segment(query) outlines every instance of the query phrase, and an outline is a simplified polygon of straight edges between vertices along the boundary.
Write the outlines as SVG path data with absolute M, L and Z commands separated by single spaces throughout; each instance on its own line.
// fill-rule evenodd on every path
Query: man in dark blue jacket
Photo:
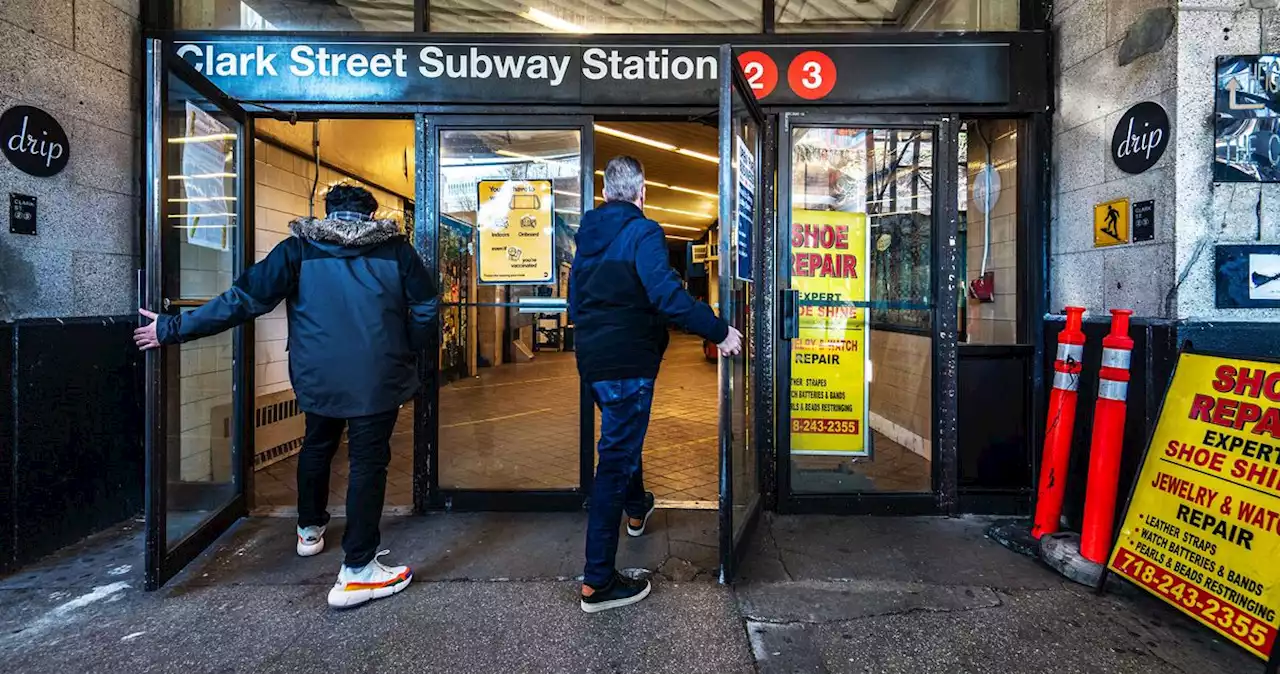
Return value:
M 299 408 L 306 414 L 305 434 L 298 466 L 298 555 L 311 556 L 323 551 L 331 463 L 346 428 L 350 462 L 343 567 L 327 601 L 338 609 L 394 594 L 405 588 L 413 576 L 408 566 L 389 567 L 381 563 L 379 523 L 385 494 L 391 437 L 400 407 L 417 391 L 416 354 L 426 347 L 437 309 L 437 289 L 414 248 L 402 237 L 396 222 L 371 218 L 378 206 L 373 196 L 360 186 L 336 185 L 325 195 L 327 218 L 300 218 L 291 223 L 292 236 L 279 244 L 262 261 L 249 268 L 226 292 L 190 313 L 158 316 L 142 309 L 142 315 L 155 321 L 136 330 L 135 341 L 142 349 L 182 343 L 223 332 L 269 312 L 287 300 L 289 371 Z
M 670 264 L 663 229 L 643 214 L 645 188 L 643 168 L 637 159 L 620 155 L 608 162 L 604 174 L 604 205 L 585 214 L 576 238 L 577 250 L 570 274 L 569 311 L 574 327 L 579 374 L 590 386 L 601 415 L 597 470 L 591 498 L 581 608 L 589 614 L 638 602 L 650 593 L 649 581 L 626 578 L 615 571 L 621 513 L 628 513 L 628 535 L 641 536 L 654 507 L 654 496 L 644 490 L 641 466 L 642 449 L 650 415 L 655 382 L 667 343 L 669 321 L 717 344 L 723 356 L 737 355 L 741 347 L 741 334 L 717 316 L 709 306 L 690 297 Z

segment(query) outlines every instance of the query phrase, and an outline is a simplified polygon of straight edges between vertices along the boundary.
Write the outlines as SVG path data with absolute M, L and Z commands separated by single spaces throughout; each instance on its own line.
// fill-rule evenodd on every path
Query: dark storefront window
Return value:
M 881 30 L 894 31 L 1013 31 L 1019 29 L 1019 0 L 924 0 L 920 2 L 901 0 L 886 2 L 867 2 L 860 0 L 776 0 L 775 11 L 777 32 L 844 32 Z
M 174 28 L 190 30 L 270 30 L 392 32 L 414 30 L 415 0 L 175 0 L 173 7 Z
M 609 34 L 632 33 L 663 34 L 759 33 L 763 28 L 762 3 L 737 0 L 685 0 L 678 2 L 663 0 L 534 0 L 522 3 L 508 3 L 491 0 L 431 0 L 428 12 L 429 31 L 436 32 L 480 33 L 522 33 Z

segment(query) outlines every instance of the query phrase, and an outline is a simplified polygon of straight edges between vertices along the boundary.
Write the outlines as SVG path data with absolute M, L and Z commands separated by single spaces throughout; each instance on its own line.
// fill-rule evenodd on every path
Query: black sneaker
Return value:
M 630 537 L 638 537 L 643 535 L 650 517 L 654 514 L 656 507 L 656 503 L 654 495 L 650 492 L 645 492 L 645 501 L 647 508 L 643 517 L 636 519 L 641 519 L 641 523 L 639 527 L 633 527 L 631 523 L 632 516 L 628 514 L 627 519 L 627 532 Z
M 620 575 L 615 571 L 614 576 L 604 588 L 594 588 L 594 593 L 590 596 L 581 596 L 581 609 L 587 613 L 596 613 L 637 603 L 649 595 L 652 586 L 648 579 L 633 579 Z

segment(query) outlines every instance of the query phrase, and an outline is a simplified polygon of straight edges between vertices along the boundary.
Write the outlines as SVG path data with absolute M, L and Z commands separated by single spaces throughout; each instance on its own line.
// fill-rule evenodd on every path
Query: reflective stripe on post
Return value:
M 1133 341 L 1129 336 L 1129 323 L 1132 312 L 1128 310 L 1112 310 L 1111 332 L 1103 340 L 1103 353 L 1092 433 L 1084 517 L 1081 540 L 1081 555 L 1093 562 L 1105 565 L 1114 541 L 1114 520 L 1118 490 L 1126 412 L 1126 402 Z
M 1131 350 L 1118 349 L 1114 348 L 1104 348 L 1100 365 L 1103 368 L 1112 368 L 1124 370 L 1129 370 L 1131 362 Z
M 1073 362 L 1077 363 L 1081 362 L 1083 357 L 1083 344 L 1067 344 L 1059 343 L 1055 360 L 1067 363 Z
M 1117 401 L 1122 403 L 1126 401 L 1128 382 L 1124 382 L 1102 379 L 1099 383 L 1098 398 L 1108 400 Z
M 1079 379 L 1079 374 L 1059 371 L 1056 371 L 1054 376 L 1053 385 L 1053 389 L 1057 390 L 1074 392 L 1078 391 Z

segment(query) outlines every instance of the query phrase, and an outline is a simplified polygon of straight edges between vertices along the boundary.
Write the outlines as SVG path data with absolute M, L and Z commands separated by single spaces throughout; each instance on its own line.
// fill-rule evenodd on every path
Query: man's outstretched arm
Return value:
M 300 263 L 300 242 L 293 237 L 278 244 L 265 259 L 249 268 L 238 278 L 230 289 L 195 310 L 177 315 L 157 315 L 141 309 L 141 315 L 154 321 L 135 330 L 135 343 L 144 350 L 166 345 L 186 342 L 223 332 L 271 311 L 293 291 L 297 282 L 297 270 Z
M 718 344 L 725 341 L 731 328 L 705 303 L 696 300 L 687 292 L 670 263 L 663 233 L 657 226 L 641 234 L 637 245 L 636 258 L 636 269 L 651 303 L 670 320 L 693 333 Z

